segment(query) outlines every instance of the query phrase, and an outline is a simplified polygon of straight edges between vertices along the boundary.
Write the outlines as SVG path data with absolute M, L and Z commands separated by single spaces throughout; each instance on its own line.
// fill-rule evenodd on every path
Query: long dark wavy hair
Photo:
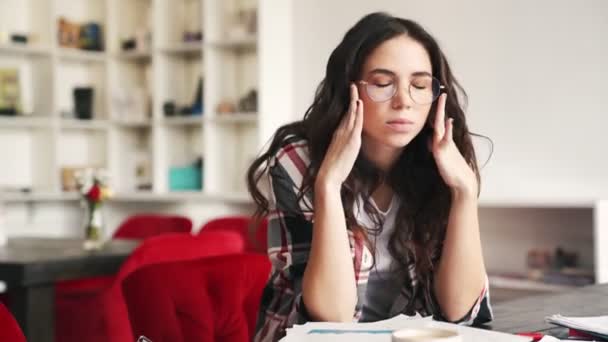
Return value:
M 247 173 L 248 188 L 257 206 L 255 217 L 259 219 L 269 214 L 269 203 L 258 187 L 259 180 L 267 170 L 269 161 L 283 145 L 286 138 L 292 135 L 307 140 L 310 154 L 310 165 L 304 177 L 297 200 L 312 192 L 317 174 L 332 138 L 334 132 L 348 109 L 350 97 L 349 84 L 360 79 L 364 63 L 373 50 L 385 41 L 400 35 L 406 35 L 423 45 L 430 57 L 433 75 L 447 88 L 446 116 L 453 118 L 453 138 L 456 145 L 479 179 L 479 172 L 470 133 L 467 126 L 462 101 L 466 103 L 466 93 L 453 76 L 446 58 L 435 39 L 419 23 L 382 13 L 372 13 L 359 20 L 346 34 L 329 58 L 325 77 L 317 88 L 313 102 L 305 113 L 303 120 L 284 125 L 278 129 L 265 152 L 254 161 Z M 370 201 L 371 194 L 383 182 L 387 182 L 401 201 L 397 214 L 395 230 L 390 238 L 389 251 L 399 265 L 404 277 L 415 277 L 413 293 L 430 289 L 433 273 L 440 255 L 451 205 L 451 192 L 439 173 L 428 143 L 432 137 L 437 101 L 432 104 L 425 127 L 404 149 L 401 155 L 390 171 L 385 174 L 360 152 L 350 174 L 340 189 L 347 227 L 370 244 L 370 236 L 376 236 L 382 228 L 382 217 Z M 358 198 L 362 198 L 365 211 L 372 217 L 375 227 L 361 228 L 357 222 L 352 208 Z M 412 264 L 416 266 L 413 272 L 407 267 Z

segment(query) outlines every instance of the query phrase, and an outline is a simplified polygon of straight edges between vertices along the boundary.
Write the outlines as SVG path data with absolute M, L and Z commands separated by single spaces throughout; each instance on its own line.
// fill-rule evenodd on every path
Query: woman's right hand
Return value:
M 361 147 L 361 139 L 363 124 L 363 102 L 359 98 L 358 90 L 356 84 L 351 84 L 350 89 L 351 96 L 349 109 L 334 133 L 332 140 L 317 175 L 316 186 L 329 187 L 333 189 L 339 189 L 350 173 L 353 167 Z

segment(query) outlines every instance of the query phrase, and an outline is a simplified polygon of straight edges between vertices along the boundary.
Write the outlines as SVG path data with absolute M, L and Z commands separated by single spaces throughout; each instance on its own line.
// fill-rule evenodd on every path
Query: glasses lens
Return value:
M 395 82 L 391 81 L 386 83 L 366 83 L 366 91 L 369 97 L 374 101 L 379 102 L 383 102 L 388 100 L 394 96 L 396 87 Z
M 430 104 L 438 98 L 440 94 L 440 82 L 436 78 L 429 76 L 418 76 L 411 80 L 409 88 L 410 95 L 413 101 L 418 104 Z

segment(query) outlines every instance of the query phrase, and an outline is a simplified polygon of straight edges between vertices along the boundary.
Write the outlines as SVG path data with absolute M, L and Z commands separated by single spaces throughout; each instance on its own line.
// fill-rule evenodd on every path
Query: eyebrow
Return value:
M 377 73 L 395 77 L 396 73 L 388 69 L 381 68 L 377 68 L 372 70 L 367 74 L 377 74 Z M 428 72 L 424 71 L 418 71 L 413 73 L 410 75 L 414 77 L 419 76 L 427 76 L 432 77 L 432 74 Z

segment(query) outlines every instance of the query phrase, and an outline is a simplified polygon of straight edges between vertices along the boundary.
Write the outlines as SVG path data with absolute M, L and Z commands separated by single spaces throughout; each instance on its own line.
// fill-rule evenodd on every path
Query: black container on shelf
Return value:
M 76 118 L 81 119 L 93 119 L 93 105 L 94 89 L 91 87 L 77 87 L 73 89 L 74 105 Z

